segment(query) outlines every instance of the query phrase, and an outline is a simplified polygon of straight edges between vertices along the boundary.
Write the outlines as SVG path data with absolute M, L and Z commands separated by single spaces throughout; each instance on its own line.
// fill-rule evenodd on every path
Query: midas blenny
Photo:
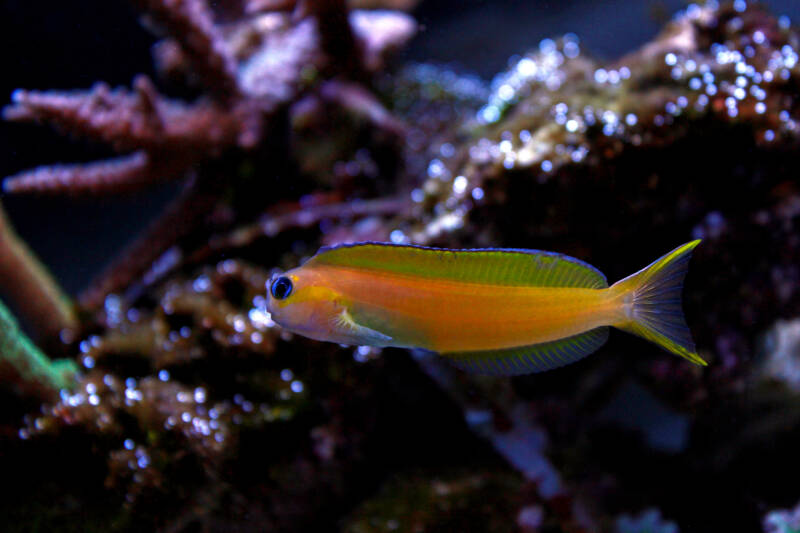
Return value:
M 593 267 L 577 259 L 555 253 L 520 249 L 488 249 L 454 250 L 368 242 L 324 248 L 301 266 L 272 279 L 269 284 L 268 310 L 275 322 L 285 329 L 313 339 L 344 344 L 418 348 L 436 351 L 466 370 L 481 373 L 511 375 L 543 371 L 574 362 L 597 350 L 607 339 L 610 326 L 638 335 L 699 365 L 707 364 L 697 354 L 681 308 L 681 290 L 691 252 L 700 243 L 699 239 L 676 248 L 647 267 L 609 287 L 605 276 Z

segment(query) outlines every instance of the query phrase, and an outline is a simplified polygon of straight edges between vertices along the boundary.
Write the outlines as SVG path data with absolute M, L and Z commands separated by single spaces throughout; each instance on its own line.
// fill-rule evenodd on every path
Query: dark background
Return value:
M 614 59 L 651 39 L 671 16 L 685 4 L 679 0 L 650 1 L 634 0 L 571 0 L 549 2 L 502 0 L 423 0 L 415 12 L 422 30 L 405 54 L 406 59 L 447 62 L 487 78 L 506 67 L 508 58 L 537 44 L 541 39 L 570 32 L 578 34 L 583 49 L 601 58 Z M 6 72 L 0 93 L 3 104 L 9 102 L 14 88 L 55 89 L 86 88 L 98 80 L 114 85 L 129 85 L 135 73 L 154 74 L 149 50 L 155 38 L 139 24 L 138 14 L 125 0 L 83 0 L 79 2 L 4 0 L 0 8 Z M 2 200 L 19 233 L 35 250 L 69 292 L 76 293 L 157 214 L 177 189 L 177 184 L 168 184 L 143 193 L 113 198 L 91 198 L 4 196 Z M 43 126 L 0 123 L 0 178 L 34 166 L 62 162 L 83 162 L 114 155 L 109 148 L 70 139 Z M 765 3 L 774 11 L 800 21 L 800 3 L 795 0 L 771 0 Z

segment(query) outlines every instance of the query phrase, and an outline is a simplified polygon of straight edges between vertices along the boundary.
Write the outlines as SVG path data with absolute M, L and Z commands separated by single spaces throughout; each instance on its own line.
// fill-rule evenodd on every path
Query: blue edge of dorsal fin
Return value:
M 456 367 L 472 373 L 499 376 L 519 375 L 540 372 L 560 367 L 580 360 L 598 349 L 608 340 L 609 327 L 599 327 L 584 333 L 550 342 L 496 350 L 450 353 L 441 354 L 452 362 Z

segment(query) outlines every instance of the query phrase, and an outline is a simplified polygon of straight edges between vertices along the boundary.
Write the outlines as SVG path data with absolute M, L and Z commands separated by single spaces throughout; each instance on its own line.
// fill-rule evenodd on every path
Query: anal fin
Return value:
M 492 375 L 519 375 L 545 371 L 563 366 L 579 360 L 600 348 L 608 339 L 608 327 L 599 327 L 581 334 L 549 342 L 496 350 L 450 353 L 441 354 L 451 360 L 455 366 L 472 373 Z

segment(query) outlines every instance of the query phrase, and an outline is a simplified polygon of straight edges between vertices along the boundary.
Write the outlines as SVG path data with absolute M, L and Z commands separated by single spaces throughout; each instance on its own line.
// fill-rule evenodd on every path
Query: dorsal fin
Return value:
M 306 262 L 305 266 L 327 265 L 390 272 L 406 275 L 466 282 L 519 286 L 604 288 L 608 286 L 605 276 L 595 268 L 577 259 L 557 253 L 534 250 L 516 249 L 480 249 L 456 250 L 384 243 L 365 242 L 323 248 L 314 256 Z

